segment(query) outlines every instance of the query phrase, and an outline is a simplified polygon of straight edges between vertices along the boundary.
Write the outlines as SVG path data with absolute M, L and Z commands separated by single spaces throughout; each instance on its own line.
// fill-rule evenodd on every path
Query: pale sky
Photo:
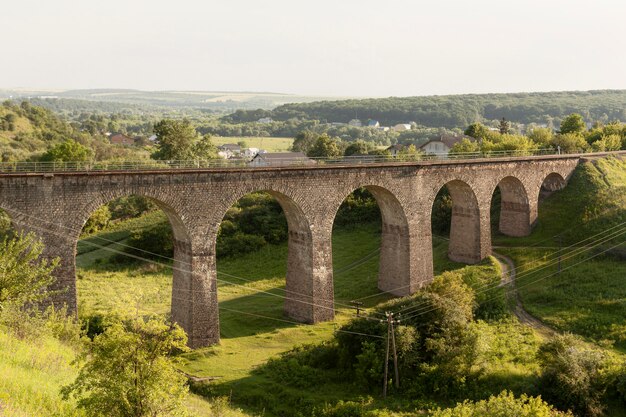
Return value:
M 148 90 L 268 91 L 311 95 L 396 96 L 469 93 L 606 89 L 626 89 L 626 0 L 435 0 L 431 1 L 381 0 L 221 0 L 6 0 L 0 7 L 0 88 L 130 88 Z

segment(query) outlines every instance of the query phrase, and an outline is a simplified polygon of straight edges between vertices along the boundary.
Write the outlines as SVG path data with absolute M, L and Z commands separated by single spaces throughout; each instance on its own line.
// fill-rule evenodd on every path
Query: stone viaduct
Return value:
M 94 172 L 18 173 L 0 175 L 0 206 L 11 218 L 16 228 L 37 233 L 46 245 L 45 256 L 61 258 L 55 289 L 66 290 L 55 296 L 55 305 L 66 304 L 72 312 L 77 308 L 75 261 L 76 246 L 83 225 L 98 207 L 118 197 L 133 195 L 149 197 L 165 212 L 172 226 L 175 238 L 172 302 L 172 317 L 187 331 L 191 348 L 205 346 L 219 341 L 219 326 L 215 248 L 218 228 L 227 210 L 242 196 L 255 191 L 266 191 L 277 199 L 286 214 L 289 229 L 285 311 L 286 315 L 301 322 L 312 323 L 333 319 L 334 315 L 331 234 L 336 212 L 346 197 L 357 188 L 365 187 L 375 196 L 382 214 L 382 231 L 378 288 L 400 297 L 413 293 L 433 279 L 431 215 L 434 199 L 443 186 L 447 185 L 453 201 L 449 257 L 453 260 L 466 263 L 477 263 L 491 252 L 490 205 L 494 189 L 500 187 L 502 197 L 500 223 L 500 232 L 512 236 L 527 236 L 537 218 L 539 193 L 542 186 L 555 189 L 563 187 L 581 159 L 581 155 L 552 156 L 402 163 L 327 165 L 246 169 L 219 169 Z

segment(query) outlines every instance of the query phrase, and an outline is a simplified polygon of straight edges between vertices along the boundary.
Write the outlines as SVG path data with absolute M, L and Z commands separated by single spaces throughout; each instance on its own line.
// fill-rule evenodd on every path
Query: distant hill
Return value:
M 64 109 L 73 108 L 90 111 L 96 109 L 105 111 L 138 110 L 138 107 L 152 109 L 190 108 L 212 110 L 218 112 L 228 112 L 240 109 L 271 109 L 287 103 L 297 103 L 342 98 L 346 97 L 319 97 L 266 92 L 180 91 L 146 91 L 127 89 L 52 90 L 7 90 L 0 89 L 0 99 L 32 99 L 43 100 L 47 102 L 46 107 L 52 108 L 56 106 Z M 93 103 L 100 103 L 96 107 Z
M 412 97 L 395 97 L 372 99 L 355 99 L 288 104 L 277 107 L 270 114 L 275 120 L 286 120 L 295 117 L 299 118 L 319 120 L 323 122 L 347 122 L 352 119 L 357 118 L 364 122 L 370 119 L 378 120 L 383 125 L 412 122 L 429 127 L 463 128 L 475 121 L 484 121 L 504 118 L 518 123 L 557 124 L 563 116 L 574 112 L 582 114 L 588 122 L 618 120 L 626 121 L 626 90 L 599 90 L 591 91 L 496 94 L 478 94 Z

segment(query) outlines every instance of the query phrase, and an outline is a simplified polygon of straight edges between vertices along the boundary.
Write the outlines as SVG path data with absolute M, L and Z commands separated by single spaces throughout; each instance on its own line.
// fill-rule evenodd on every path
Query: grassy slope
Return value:
M 213 143 L 218 146 L 228 143 L 236 143 L 239 141 L 245 141 L 248 147 L 253 147 L 266 150 L 269 152 L 282 152 L 289 151 L 293 142 L 293 138 L 269 137 L 217 137 L 212 137 Z
M 51 336 L 43 336 L 33 340 L 19 340 L 0 327 L 0 417 L 77 417 L 85 415 L 76 409 L 73 401 L 63 401 L 59 394 L 61 387 L 73 381 L 77 374 L 77 369 L 70 364 L 76 354 L 73 348 L 63 344 Z M 187 406 L 191 417 L 243 417 L 248 416 L 238 409 L 232 408 L 224 398 L 218 398 L 210 402 L 203 398 L 191 394 Z
M 588 162 L 579 167 L 572 178 L 568 187 L 548 198 L 539 209 L 539 225 L 530 237 L 516 240 L 515 246 L 549 247 L 501 250 L 512 257 L 518 266 L 518 286 L 525 308 L 534 315 L 552 326 L 598 340 L 607 339 L 614 341 L 620 350 L 626 351 L 626 302 L 626 281 L 626 262 L 616 257 L 601 256 L 589 260 L 596 252 L 587 250 L 576 256 L 563 255 L 562 266 L 563 272 L 559 275 L 557 258 L 558 242 L 553 237 L 561 232 L 565 245 L 569 245 L 626 221 L 626 162 L 615 159 L 603 159 L 592 162 Z M 626 233 L 599 246 L 604 248 L 626 241 Z M 510 239 L 499 239 L 499 243 L 510 244 Z M 622 226 L 613 230 L 626 231 Z

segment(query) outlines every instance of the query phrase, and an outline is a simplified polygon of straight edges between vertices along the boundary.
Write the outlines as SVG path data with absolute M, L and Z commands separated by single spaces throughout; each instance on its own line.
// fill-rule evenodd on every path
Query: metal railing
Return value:
M 564 154 L 552 149 L 532 149 L 530 150 L 518 150 L 464 153 L 441 153 L 425 154 L 421 153 L 409 155 L 399 154 L 395 156 L 385 155 L 365 155 L 345 156 L 333 158 L 297 157 L 277 158 L 273 157 L 250 159 L 171 160 L 153 160 L 149 159 L 132 161 L 85 161 L 51 162 L 28 161 L 20 162 L 0 162 L 0 173 L 17 173 L 80 172 L 127 171 L 152 170 L 180 170 L 203 169 L 250 169 L 272 167 L 310 167 L 323 165 L 348 166 L 363 164 L 384 164 L 411 163 L 423 161 L 460 161 L 487 158 L 521 157 Z

